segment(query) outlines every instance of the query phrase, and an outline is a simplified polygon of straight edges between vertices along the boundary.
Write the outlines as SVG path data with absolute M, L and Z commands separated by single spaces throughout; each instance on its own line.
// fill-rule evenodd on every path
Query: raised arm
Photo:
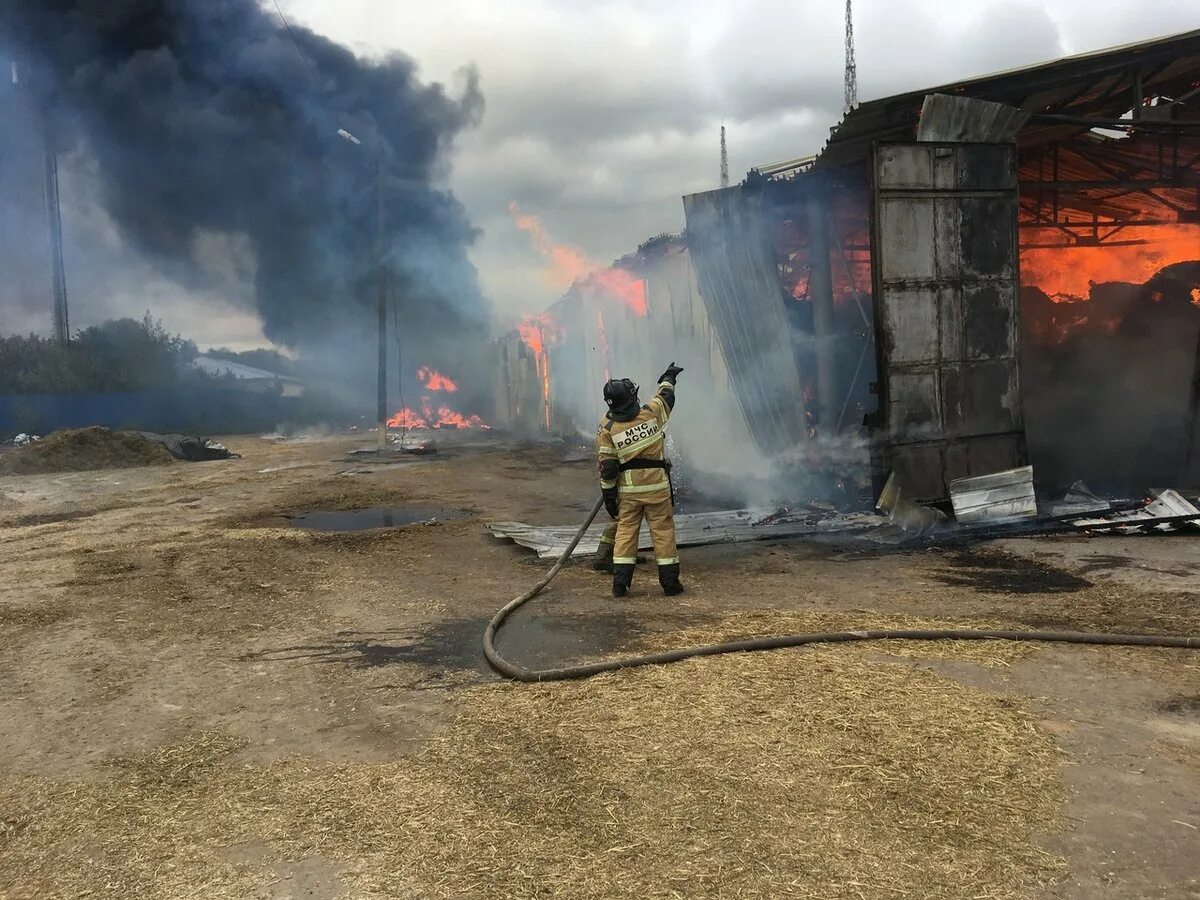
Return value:
M 655 412 L 660 425 L 665 425 L 673 409 L 675 401 L 676 378 L 684 370 L 672 362 L 660 378 L 655 396 L 648 405 Z

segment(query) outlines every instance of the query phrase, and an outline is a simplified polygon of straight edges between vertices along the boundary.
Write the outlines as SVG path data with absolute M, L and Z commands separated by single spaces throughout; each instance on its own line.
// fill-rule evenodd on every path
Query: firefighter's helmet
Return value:
M 637 404 L 638 400 L 638 385 L 629 378 L 609 380 L 604 387 L 603 396 L 611 412 L 619 412 Z

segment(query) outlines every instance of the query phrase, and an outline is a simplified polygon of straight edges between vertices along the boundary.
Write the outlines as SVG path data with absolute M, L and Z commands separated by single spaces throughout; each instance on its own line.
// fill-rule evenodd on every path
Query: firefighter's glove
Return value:
M 605 508 L 612 519 L 617 519 L 619 510 L 618 497 L 618 489 L 615 488 L 611 489 L 604 489 L 603 496 Z
M 673 360 L 660 378 L 658 382 L 668 382 L 675 385 L 677 376 L 682 373 L 683 368 L 677 366 Z

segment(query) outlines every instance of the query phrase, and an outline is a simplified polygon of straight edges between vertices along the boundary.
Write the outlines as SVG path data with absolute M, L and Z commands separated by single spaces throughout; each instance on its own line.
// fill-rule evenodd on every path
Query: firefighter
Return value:
M 643 515 L 649 525 L 661 587 L 667 596 L 682 593 L 673 516 L 673 494 L 669 475 L 670 465 L 664 455 L 664 431 L 675 402 L 675 385 L 677 377 L 683 370 L 672 362 L 660 379 L 655 396 L 644 406 L 639 405 L 638 386 L 629 379 L 609 380 L 604 387 L 604 398 L 609 409 L 597 432 L 597 452 L 601 486 L 606 509 L 615 522 L 615 532 L 610 528 L 604 536 L 612 535 L 612 549 L 608 551 L 603 537 L 596 567 L 603 567 L 608 561 L 605 556 L 611 552 L 614 597 L 624 597 L 631 585 L 637 557 L 639 531 Z

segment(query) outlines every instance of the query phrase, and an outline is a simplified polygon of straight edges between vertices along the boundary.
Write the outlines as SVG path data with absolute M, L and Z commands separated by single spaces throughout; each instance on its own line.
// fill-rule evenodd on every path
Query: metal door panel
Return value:
M 1027 464 L 1020 392 L 1017 257 L 1017 184 L 1015 146 L 1010 144 L 880 144 L 875 151 L 874 216 L 876 322 L 881 419 L 874 452 L 877 479 L 894 470 L 907 497 L 928 500 L 947 498 L 949 480 Z

